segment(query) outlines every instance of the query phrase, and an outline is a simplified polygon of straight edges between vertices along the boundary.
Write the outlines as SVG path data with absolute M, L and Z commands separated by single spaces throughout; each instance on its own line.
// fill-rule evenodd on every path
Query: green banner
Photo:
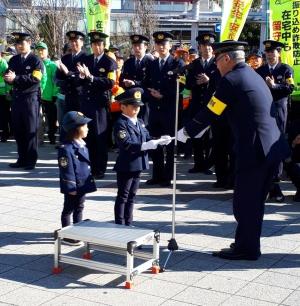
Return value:
M 221 27 L 221 33 L 220 37 L 221 41 L 228 40 L 238 40 L 240 35 L 243 28 L 253 1 L 254 0 L 223 0 L 223 9 Z
M 299 96 L 300 100 L 300 1 L 290 0 L 270 0 L 270 38 L 281 42 L 285 44 L 284 50 L 282 50 L 281 55 L 281 61 L 293 67 L 294 71 L 294 75 L 295 89 L 292 96 Z
M 99 31 L 104 33 L 108 35 L 110 34 L 110 0 L 84 0 L 84 4 L 87 22 L 87 28 L 88 32 L 93 31 Z

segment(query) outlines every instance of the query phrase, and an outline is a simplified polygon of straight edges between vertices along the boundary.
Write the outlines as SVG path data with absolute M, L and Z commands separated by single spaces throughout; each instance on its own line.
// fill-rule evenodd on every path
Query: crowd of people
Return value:
M 234 189 L 234 214 L 238 224 L 235 241 L 229 250 L 218 252 L 217 256 L 230 259 L 257 259 L 260 255 L 259 241 L 266 197 L 282 202 L 284 197 L 279 184 L 283 174 L 284 164 L 287 173 L 297 188 L 294 200 L 300 202 L 300 172 L 299 163 L 300 126 L 296 119 L 288 125 L 288 104 L 294 85 L 292 67 L 280 62 L 281 43 L 273 40 L 264 41 L 264 52 L 253 50 L 246 55 L 247 43 L 233 41 L 215 42 L 216 36 L 212 33 L 201 33 L 197 38 L 198 50 L 179 45 L 172 45 L 173 35 L 168 32 L 160 31 L 153 33 L 154 51 L 150 51 L 150 38 L 140 34 L 130 35 L 132 47 L 129 58 L 125 60 L 118 48 L 106 48 L 105 43 L 108 36 L 100 32 L 88 32 L 91 49 L 90 55 L 83 51 L 85 34 L 79 31 L 69 31 L 66 35 L 68 40 L 60 60 L 54 62 L 49 58 L 47 45 L 43 42 L 36 42 L 33 53 L 31 37 L 26 33 L 13 33 L 16 49 L 10 48 L 10 59 L 2 52 L 0 63 L 0 115 L 1 142 L 5 142 L 12 132 L 17 144 L 19 159 L 9 167 L 30 170 L 35 168 L 38 157 L 38 145 L 43 142 L 45 123 L 50 144 L 58 144 L 61 188 L 66 197 L 62 218 L 63 227 L 69 224 L 72 211 L 75 223 L 81 220 L 85 193 L 95 191 L 94 179 L 102 179 L 106 173 L 109 147 L 115 146 L 120 150 L 115 167 L 117 174 L 118 193 L 115 206 L 115 223 L 131 225 L 134 198 L 139 184 L 140 172 L 148 168 L 148 151 L 153 162 L 152 177 L 145 184 L 152 186 L 170 187 L 173 175 L 174 151 L 175 117 L 179 113 L 178 136 L 179 144 L 178 149 L 187 159 L 193 155 L 194 164 L 188 173 L 216 174 L 215 188 Z M 290 147 L 285 141 L 287 131 Z M 83 161 L 83 173 L 78 172 Z M 179 95 L 178 110 L 176 100 Z M 59 131 L 59 139 L 55 138 Z

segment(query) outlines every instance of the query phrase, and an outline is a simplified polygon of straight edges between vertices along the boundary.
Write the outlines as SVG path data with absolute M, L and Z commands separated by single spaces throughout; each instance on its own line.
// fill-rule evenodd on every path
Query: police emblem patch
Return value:
M 26 66 L 25 69 L 27 69 L 27 70 L 31 68 L 30 66 Z
M 105 68 L 100 68 L 99 71 L 101 72 L 105 72 Z
M 167 74 L 169 75 L 173 75 L 174 74 L 173 71 L 168 71 Z
M 136 91 L 134 94 L 134 98 L 137 99 L 141 99 L 141 92 L 140 91 Z
M 118 136 L 122 141 L 126 136 L 127 134 L 125 130 L 121 130 L 118 132 Z
M 59 164 L 62 168 L 66 168 L 68 165 L 68 158 L 66 157 L 63 157 L 59 158 Z

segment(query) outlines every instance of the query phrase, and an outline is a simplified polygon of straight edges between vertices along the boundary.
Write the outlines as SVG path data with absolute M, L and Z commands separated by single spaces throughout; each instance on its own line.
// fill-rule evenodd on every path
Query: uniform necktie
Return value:
M 208 61 L 206 59 L 204 62 L 204 69 L 206 69 L 208 64 Z
M 96 67 L 98 62 L 98 58 L 96 58 L 98 57 L 94 58 L 94 69 Z
M 138 58 L 136 61 L 136 70 L 139 70 L 140 68 L 140 61 Z
M 268 69 L 270 70 L 270 74 L 273 74 L 274 69 L 272 68 Z
M 160 71 L 163 69 L 165 61 L 164 59 L 161 59 L 160 64 Z
M 23 64 L 25 60 L 25 57 L 23 56 L 21 56 L 21 64 Z

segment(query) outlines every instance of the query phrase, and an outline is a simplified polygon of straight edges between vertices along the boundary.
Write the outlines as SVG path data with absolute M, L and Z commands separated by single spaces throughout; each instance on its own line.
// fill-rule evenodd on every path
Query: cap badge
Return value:
M 268 41 L 265 45 L 265 47 L 269 48 L 270 46 L 271 48 L 271 43 L 269 42 Z
M 161 40 L 162 39 L 164 39 L 164 34 L 160 34 L 156 37 Z
M 84 114 L 80 112 L 77 112 L 77 115 L 81 117 L 84 117 Z
M 204 38 L 204 40 L 209 40 L 210 38 L 210 36 L 209 35 L 205 35 Z
M 97 33 L 95 36 L 94 34 L 94 39 L 100 39 L 100 37 Z
M 77 37 L 76 36 L 76 34 L 74 33 L 70 33 L 70 37 L 73 38 Z
M 136 91 L 134 94 L 134 98 L 137 99 L 141 99 L 141 92 L 140 91 Z
M 139 35 L 138 37 L 137 35 L 133 37 L 134 42 L 135 41 L 138 41 L 139 39 Z

